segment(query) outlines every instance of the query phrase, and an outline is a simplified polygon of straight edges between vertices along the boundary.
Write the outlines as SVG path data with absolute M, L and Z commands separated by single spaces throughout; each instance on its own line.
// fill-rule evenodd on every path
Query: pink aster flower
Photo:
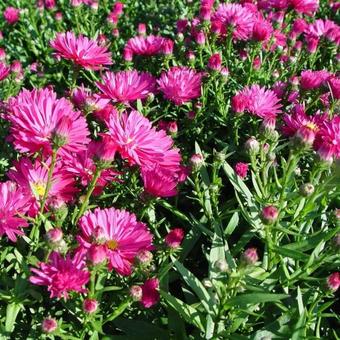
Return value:
M 159 300 L 160 296 L 158 291 L 159 287 L 159 280 L 156 278 L 153 278 L 146 280 L 144 284 L 141 286 L 142 290 L 142 297 L 140 302 L 145 308 L 149 308 L 156 304 Z
M 280 108 L 282 107 L 280 100 L 277 96 L 274 91 L 265 89 L 265 88 L 258 85 L 253 85 L 250 87 L 248 86 L 246 87 L 232 98 L 232 106 L 234 111 L 240 113 L 246 111 L 261 118 L 266 119 L 275 119 L 277 114 L 281 112 Z
M 33 164 L 29 158 L 21 158 L 20 160 L 14 163 L 14 168 L 9 169 L 8 176 L 9 178 L 18 184 L 18 185 L 29 198 L 29 214 L 33 216 L 38 212 L 40 202 L 45 193 L 47 183 L 50 160 L 45 163 L 41 163 L 38 159 Z M 66 172 L 62 165 L 59 163 L 53 171 L 51 187 L 49 190 L 47 198 L 47 205 L 53 207 L 57 207 L 63 203 L 69 202 L 74 199 L 74 197 L 78 190 L 75 186 L 75 182 L 73 176 Z
M 297 13 L 311 15 L 318 10 L 319 6 L 319 0 L 290 0 L 290 3 L 291 5 Z
M 11 241 L 16 242 L 17 238 L 17 235 L 24 235 L 24 232 L 20 228 L 29 226 L 28 225 L 27 221 L 23 218 L 19 216 L 25 214 L 27 210 L 27 202 L 28 200 L 21 189 L 18 189 L 15 183 L 8 181 L 0 184 L 0 236 L 6 235 Z
M 106 47 L 101 46 L 95 41 L 81 35 L 80 34 L 77 38 L 73 32 L 67 32 L 65 33 L 58 33 L 55 39 L 51 41 L 50 45 L 56 52 L 56 56 L 69 60 L 76 64 L 81 66 L 89 70 L 99 70 L 104 65 L 112 65 L 111 54 Z
M 60 298 L 62 297 L 66 299 L 68 298 L 68 293 L 73 291 L 84 294 L 87 290 L 83 287 L 89 282 L 90 274 L 87 270 L 83 256 L 80 252 L 75 254 L 73 258 L 68 254 L 65 258 L 57 252 L 52 252 L 47 263 L 39 263 L 38 268 L 31 268 L 33 275 L 28 279 L 32 284 L 37 285 L 47 286 L 47 289 L 50 293 L 51 298 L 55 297 Z
M 148 35 L 150 36 L 137 36 L 129 39 L 125 47 L 125 48 L 129 50 L 135 55 L 137 55 L 150 56 L 159 54 L 164 53 L 164 46 L 167 42 L 168 39 L 160 36 Z
M 86 188 L 91 181 L 96 170 L 96 165 L 94 160 L 96 153 L 95 144 L 91 143 L 88 149 L 76 153 L 65 155 L 64 160 L 64 164 L 63 168 L 65 172 L 69 174 L 78 179 L 81 185 Z M 101 171 L 100 176 L 97 181 L 93 194 L 98 196 L 102 192 L 105 187 L 114 181 L 117 181 L 117 177 L 118 173 L 112 169 L 105 169 Z
M 202 73 L 198 73 L 194 70 L 187 67 L 173 67 L 166 72 L 163 72 L 158 82 L 159 88 L 163 93 L 165 98 L 172 101 L 177 105 L 181 105 L 188 102 L 201 96 L 201 82 L 203 74 Z
M 50 155 L 57 139 L 59 144 L 63 144 L 59 150 L 61 154 L 66 150 L 72 152 L 76 152 L 85 148 L 89 141 L 87 137 L 89 133 L 87 126 L 86 119 L 78 112 L 73 111 L 71 103 L 63 98 L 57 99 L 56 93 L 46 87 L 45 89 L 23 90 L 15 97 L 9 99 L 9 113 L 5 116 L 11 123 L 11 138 L 16 149 L 21 152 L 27 152 L 32 154 L 41 151 L 45 155 Z
M 107 72 L 102 78 L 102 83 L 98 82 L 96 83 L 99 89 L 103 92 L 103 96 L 110 99 L 114 102 L 122 102 L 124 103 L 134 101 L 138 99 L 142 99 L 147 98 L 149 94 L 154 93 L 156 89 L 156 81 L 154 77 L 147 72 L 143 72 L 139 73 L 135 70 L 129 71 L 122 71 L 114 73 L 112 72 Z
M 272 24 L 268 21 L 263 19 L 259 19 L 258 21 L 257 19 L 253 26 L 252 37 L 254 40 L 259 41 L 268 41 L 270 38 L 272 34 L 273 30 Z
M 126 211 L 112 208 L 104 209 L 97 208 L 93 212 L 89 211 L 83 215 L 79 223 L 81 234 L 78 238 L 82 248 L 89 249 L 92 244 L 104 245 L 109 263 L 109 269 L 114 268 L 120 275 L 130 275 L 132 271 L 132 265 L 135 257 L 140 250 L 152 250 L 152 235 L 145 224 L 136 220 L 136 216 Z
M 145 192 L 155 197 L 171 197 L 177 195 L 177 191 L 176 186 L 177 186 L 177 182 L 174 177 L 170 173 L 163 170 L 158 166 L 151 169 L 142 169 L 141 173 L 144 185 Z
M 3 16 L 7 23 L 11 25 L 15 24 L 19 19 L 20 17 L 20 10 L 16 8 L 12 7 L 7 7 L 3 13 Z
M 174 228 L 166 235 L 165 240 L 166 245 L 170 248 L 176 249 L 176 248 L 180 247 L 184 237 L 184 230 L 181 228 Z
M 329 79 L 330 75 L 331 74 L 327 71 L 323 70 L 317 71 L 307 70 L 301 72 L 301 77 L 300 82 L 302 89 L 307 90 L 315 89 L 320 87 L 322 85 Z
M 323 122 L 314 144 L 316 150 L 322 160 L 329 161 L 340 158 L 340 116 L 335 116 L 331 121 L 327 121 Z
M 137 111 L 133 111 L 128 115 L 126 112 L 119 115 L 112 114 L 108 123 L 109 133 L 116 145 L 118 150 L 123 158 L 128 160 L 131 165 L 137 164 L 145 168 L 153 168 L 156 164 L 170 171 L 176 172 L 180 170 L 180 164 L 181 158 L 178 149 L 173 148 L 173 141 L 171 137 L 167 135 L 164 130 L 156 131 L 149 120 Z
M 240 178 L 244 179 L 247 175 L 248 169 L 249 167 L 247 163 L 239 162 L 235 165 L 234 169 L 236 173 Z
M 8 77 L 9 74 L 11 70 L 9 66 L 8 66 L 2 62 L 0 62 L 0 81 L 1 81 Z
M 216 25 L 216 24 L 221 26 L 221 32 L 224 36 L 227 32 L 230 27 L 232 30 L 233 37 L 238 40 L 247 40 L 251 36 L 255 18 L 253 12 L 239 4 L 223 3 L 225 4 L 220 4 L 216 11 L 212 17 L 212 23 Z

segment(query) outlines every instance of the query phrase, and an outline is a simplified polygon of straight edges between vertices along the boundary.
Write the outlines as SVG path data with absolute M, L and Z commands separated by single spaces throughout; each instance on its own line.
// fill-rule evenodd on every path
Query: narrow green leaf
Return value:
M 250 293 L 248 294 L 242 294 L 235 297 L 229 299 L 224 306 L 225 309 L 235 306 L 239 306 L 243 307 L 249 304 L 255 304 L 269 302 L 275 302 L 289 297 L 289 295 L 282 294 L 262 293 Z
M 7 305 L 6 311 L 5 330 L 6 332 L 11 333 L 13 332 L 16 319 L 21 308 L 21 305 L 14 303 L 12 303 Z

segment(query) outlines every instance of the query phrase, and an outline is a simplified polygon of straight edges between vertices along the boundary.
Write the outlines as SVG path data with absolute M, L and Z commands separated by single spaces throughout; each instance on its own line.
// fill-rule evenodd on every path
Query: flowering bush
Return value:
M 0 137 L 0 234 L 1 238 L 0 315 L 0 338 L 40 339 L 338 339 L 340 335 L 337 296 L 340 285 L 340 175 L 339 168 L 340 150 L 339 3 L 335 1 L 301 0 L 179 1 L 133 1 L 115 2 L 92 0 L 12 0 L 0 3 Z

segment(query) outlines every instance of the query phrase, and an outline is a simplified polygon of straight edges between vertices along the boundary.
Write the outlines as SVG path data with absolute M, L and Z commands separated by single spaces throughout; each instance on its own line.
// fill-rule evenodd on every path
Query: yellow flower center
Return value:
M 313 131 L 318 131 L 318 127 L 315 123 L 311 122 L 309 122 L 305 124 L 305 128 L 306 127 Z
M 117 249 L 118 245 L 118 242 L 115 240 L 110 240 L 106 242 L 107 247 L 111 250 L 113 250 Z
M 37 182 L 39 183 L 33 183 L 31 187 L 32 187 L 33 192 L 35 196 L 42 197 L 44 196 L 46 187 L 45 184 L 41 183 Z

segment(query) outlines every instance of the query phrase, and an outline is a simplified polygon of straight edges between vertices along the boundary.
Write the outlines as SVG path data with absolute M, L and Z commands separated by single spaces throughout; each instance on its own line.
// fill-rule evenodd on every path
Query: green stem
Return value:
M 58 149 L 53 149 L 52 152 L 52 158 L 50 168 L 49 168 L 47 181 L 44 194 L 42 199 L 41 201 L 40 210 L 40 214 L 43 214 L 44 209 L 48 195 L 50 189 L 52 184 L 52 178 L 54 169 L 56 164 L 57 150 Z
M 76 225 L 78 221 L 83 214 L 87 207 L 89 202 L 89 199 L 95 188 L 97 181 L 101 175 L 102 169 L 97 167 L 89 186 L 89 187 L 83 202 L 77 215 L 75 222 Z

